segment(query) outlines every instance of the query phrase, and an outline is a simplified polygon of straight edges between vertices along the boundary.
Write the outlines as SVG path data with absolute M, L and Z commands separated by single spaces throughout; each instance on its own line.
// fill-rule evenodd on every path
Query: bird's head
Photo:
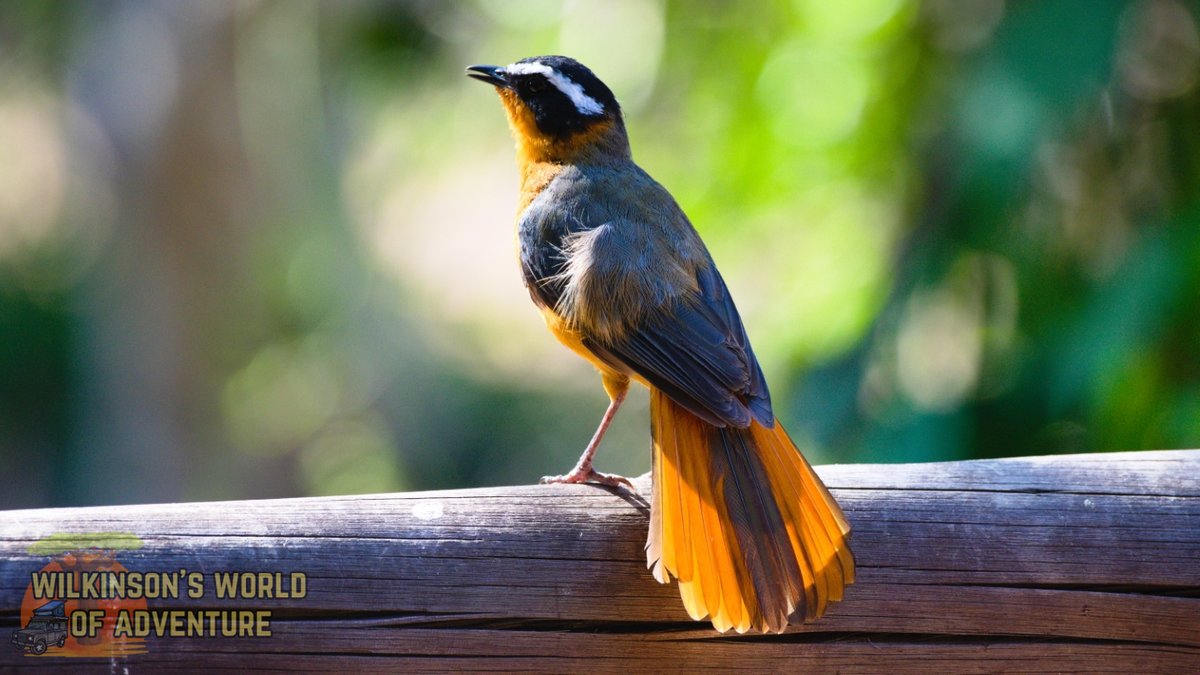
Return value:
M 619 104 L 610 89 L 583 64 L 565 56 L 542 56 L 526 58 L 506 66 L 474 65 L 467 68 L 467 76 L 494 85 L 505 107 L 512 131 L 526 160 L 563 162 L 575 160 L 585 154 L 616 154 L 628 158 L 628 145 Z

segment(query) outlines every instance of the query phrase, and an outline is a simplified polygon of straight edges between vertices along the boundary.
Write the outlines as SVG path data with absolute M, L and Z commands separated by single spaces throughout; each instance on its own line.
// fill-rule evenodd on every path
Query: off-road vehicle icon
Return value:
M 54 600 L 43 605 L 35 610 L 27 625 L 22 629 L 14 631 L 11 642 L 20 649 L 27 650 L 39 655 L 45 653 L 49 645 L 54 645 L 60 648 L 64 646 L 68 632 L 68 626 L 64 601 Z

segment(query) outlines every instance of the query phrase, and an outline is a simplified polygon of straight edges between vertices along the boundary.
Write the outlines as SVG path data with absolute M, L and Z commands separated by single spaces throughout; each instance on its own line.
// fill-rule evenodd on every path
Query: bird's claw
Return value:
M 624 485 L 633 490 L 633 485 L 629 479 L 623 476 L 599 472 L 593 469 L 585 471 L 575 470 L 565 475 L 545 476 L 540 479 L 540 484 L 572 484 L 593 483 L 615 488 Z

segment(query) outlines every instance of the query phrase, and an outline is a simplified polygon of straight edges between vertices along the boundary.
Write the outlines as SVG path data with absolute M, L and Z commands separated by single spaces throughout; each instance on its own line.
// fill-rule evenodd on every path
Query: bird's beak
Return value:
M 507 88 L 511 85 L 504 78 L 504 72 L 503 67 L 487 65 L 472 65 L 466 68 L 466 74 L 470 77 L 478 80 L 498 87 Z

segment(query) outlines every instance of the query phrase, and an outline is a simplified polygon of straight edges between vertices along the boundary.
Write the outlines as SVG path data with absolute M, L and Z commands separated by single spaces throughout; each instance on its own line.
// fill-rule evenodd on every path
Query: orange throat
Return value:
M 538 128 L 533 112 L 512 90 L 501 88 L 496 89 L 504 106 L 511 130 L 516 142 L 518 164 L 521 168 L 523 184 L 531 178 L 530 174 L 540 172 L 538 165 L 572 163 L 584 156 L 599 150 L 623 152 L 628 155 L 628 145 L 620 128 L 614 118 L 606 117 L 597 121 L 585 130 L 565 138 L 560 138 L 547 135 Z

